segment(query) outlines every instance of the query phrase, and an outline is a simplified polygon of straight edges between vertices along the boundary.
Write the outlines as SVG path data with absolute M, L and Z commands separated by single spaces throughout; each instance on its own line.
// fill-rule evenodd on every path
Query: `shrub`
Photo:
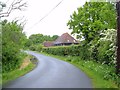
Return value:
M 103 63 L 110 65 L 113 64 L 111 65 L 115 65 L 116 61 L 115 63 L 116 59 L 116 30 L 114 29 L 110 29 L 106 30 L 105 29 L 102 33 L 101 31 L 101 38 L 100 39 L 96 41 L 94 40 L 89 43 L 90 44 L 90 48 L 89 48 L 91 55 L 91 59 L 93 59 L 98 62 Z
M 88 50 L 88 47 L 86 46 L 74 45 L 70 45 L 72 46 L 59 46 L 46 48 L 46 47 L 41 50 L 44 52 L 49 53 L 55 55 L 66 56 L 70 56 L 68 55 L 73 56 L 79 56 L 81 59 L 86 60 L 89 58 L 90 58 L 90 54 Z
M 20 50 L 23 46 L 23 40 L 24 34 L 22 32 L 22 26 L 17 24 L 17 23 L 16 21 L 10 22 L 8 23 L 7 21 L 3 21 L 2 24 L 2 72 L 8 72 L 14 70 L 20 66 L 22 58 Z
M 41 51 L 43 46 L 41 44 L 35 45 L 32 44 L 29 48 L 30 50 L 35 51 L 39 51 L 40 52 Z

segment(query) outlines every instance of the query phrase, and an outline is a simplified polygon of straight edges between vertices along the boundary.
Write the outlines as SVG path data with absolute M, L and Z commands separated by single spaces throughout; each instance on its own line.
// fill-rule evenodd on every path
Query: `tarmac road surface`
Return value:
M 34 56 L 38 59 L 38 64 L 36 68 L 32 71 L 21 77 L 15 80 L 10 82 L 7 84 L 2 87 L 4 88 L 92 88 L 91 80 L 80 70 L 74 66 L 68 63 L 61 60 L 59 60 L 55 58 L 43 55 L 35 52 L 29 51 L 24 51 Z

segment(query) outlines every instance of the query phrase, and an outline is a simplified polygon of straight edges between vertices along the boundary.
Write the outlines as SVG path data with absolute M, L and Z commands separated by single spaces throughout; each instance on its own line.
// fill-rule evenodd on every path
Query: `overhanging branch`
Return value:
M 24 8 L 22 7 L 27 7 L 27 3 L 26 2 L 22 3 L 22 0 L 16 0 L 18 1 L 13 0 L 13 1 L 9 7 L 7 11 L 8 12 L 2 12 L 4 11 L 0 12 L 0 18 L 3 17 L 8 17 L 13 10 L 22 10 Z

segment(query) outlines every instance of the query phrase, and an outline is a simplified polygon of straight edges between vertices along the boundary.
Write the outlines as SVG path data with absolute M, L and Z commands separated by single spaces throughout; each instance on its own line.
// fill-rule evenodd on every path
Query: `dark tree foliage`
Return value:
M 20 65 L 22 61 L 21 62 L 22 56 L 21 58 L 21 53 L 20 49 L 24 48 L 23 47 L 23 43 L 25 39 L 25 36 L 22 32 L 22 26 L 17 24 L 17 22 L 15 21 L 11 22 L 7 22 L 7 20 L 5 20 L 1 23 L 2 25 L 2 71 L 5 72 L 11 71 L 17 68 L 19 68 Z

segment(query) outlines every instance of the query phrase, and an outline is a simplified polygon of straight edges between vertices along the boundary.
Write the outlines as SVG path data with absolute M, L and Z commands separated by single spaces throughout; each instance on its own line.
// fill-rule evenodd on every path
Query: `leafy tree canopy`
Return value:
M 20 24 L 19 26 L 16 21 L 9 22 L 6 20 L 5 20 L 1 22 L 2 26 L 2 71 L 4 72 L 13 70 L 19 67 L 21 63 L 21 54 L 20 49 L 22 49 L 24 44 L 24 41 L 26 38 L 25 34 L 22 32 L 23 28 Z
M 53 41 L 57 39 L 58 37 L 58 35 L 52 35 L 54 36 L 40 34 L 32 34 L 29 38 L 28 43 L 31 44 L 41 44 L 45 41 Z
M 89 42 L 94 39 L 98 39 L 100 38 L 100 34 L 102 30 L 113 29 L 117 28 L 116 27 L 116 12 L 114 4 L 107 2 L 86 2 L 84 6 L 77 9 L 77 11 L 73 11 L 75 12 L 70 16 L 70 19 L 67 24 L 69 27 L 69 29 L 72 29 L 72 34 L 78 34 L 79 39 L 80 38 L 82 37 L 88 42 Z

